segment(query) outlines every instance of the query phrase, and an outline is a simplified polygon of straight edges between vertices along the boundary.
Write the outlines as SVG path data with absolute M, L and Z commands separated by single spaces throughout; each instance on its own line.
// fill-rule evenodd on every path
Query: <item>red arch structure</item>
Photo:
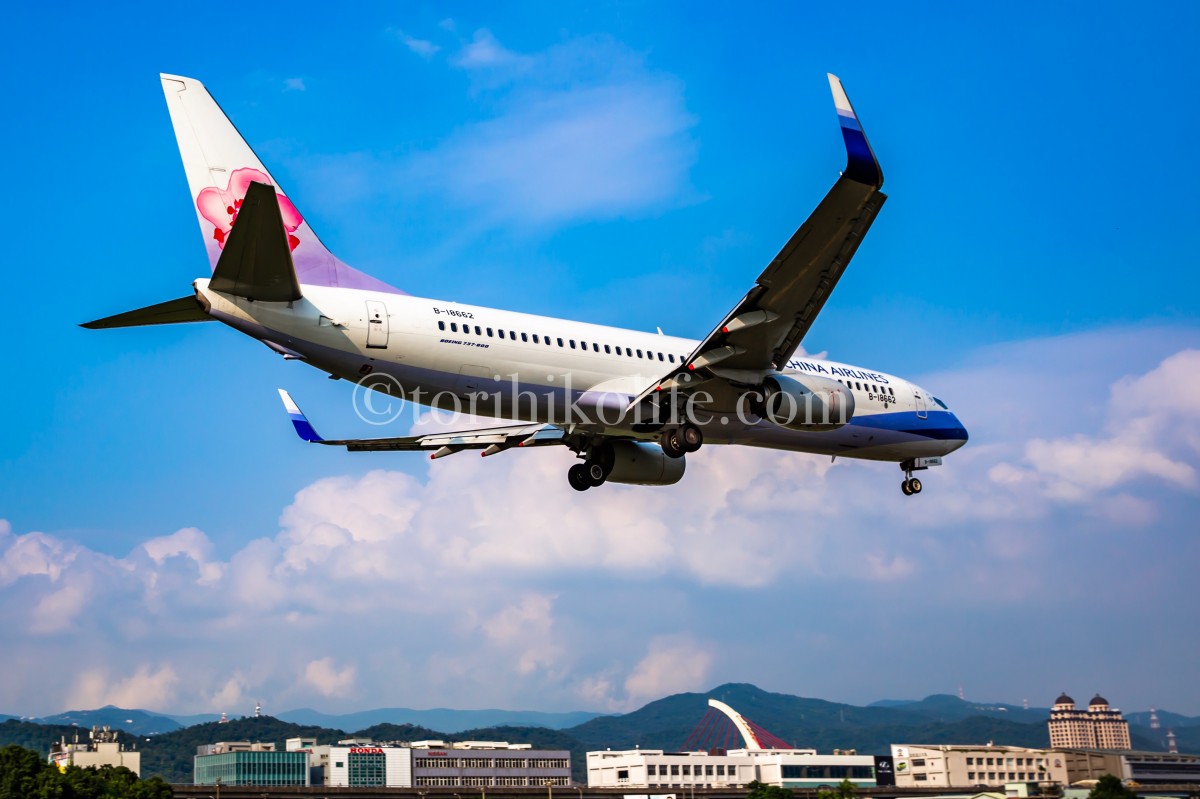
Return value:
M 740 747 L 750 750 L 781 749 L 793 749 L 792 745 L 746 718 L 725 703 L 709 698 L 707 711 L 683 744 L 682 751 L 715 750 L 727 750 Z

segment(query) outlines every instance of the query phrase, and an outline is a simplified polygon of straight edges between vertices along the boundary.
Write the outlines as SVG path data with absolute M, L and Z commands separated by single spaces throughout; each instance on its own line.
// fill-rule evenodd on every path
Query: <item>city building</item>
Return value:
M 72 765 L 82 768 L 105 766 L 122 766 L 140 776 L 140 752 L 126 748 L 120 744 L 117 737 L 118 733 L 107 726 L 101 728 L 93 727 L 89 733 L 89 740 L 85 742 L 76 741 L 68 743 L 64 737 L 57 743 L 52 744 L 48 759 L 52 763 L 62 769 Z
M 293 738 L 286 741 L 286 750 L 303 753 L 309 758 L 310 784 L 332 787 L 394 787 L 411 788 L 434 787 L 529 787 L 566 786 L 571 784 L 570 753 L 566 750 L 533 750 L 531 745 L 492 741 L 447 742 L 430 740 L 407 743 L 379 743 L 367 738 L 341 739 L 337 744 L 319 745 L 312 738 Z
M 568 786 L 571 782 L 570 752 L 566 750 L 533 750 L 530 745 L 474 741 L 447 743 L 440 741 L 420 741 L 411 743 L 413 787 L 486 786 L 529 787 L 552 786 Z
M 847 779 L 859 787 L 877 786 L 874 756 L 838 753 L 820 754 L 810 749 L 738 749 L 722 753 L 703 751 L 675 752 L 635 749 L 620 751 L 596 751 L 587 753 L 588 786 L 639 789 L 730 788 L 743 787 L 756 780 L 762 783 L 789 788 L 833 787 Z
M 1065 762 L 1070 784 L 1093 781 L 1107 773 L 1142 785 L 1200 783 L 1200 755 L 1182 755 L 1173 753 L 1100 750 L 1067 749 L 1060 752 Z
M 922 745 L 891 745 L 897 787 L 925 787 L 968 788 L 983 786 L 999 786 L 1009 783 L 1050 783 L 1067 784 L 1067 769 L 1061 753 L 1048 750 L 1006 746 Z
M 710 754 L 706 751 L 680 752 L 635 749 L 619 751 L 594 751 L 586 753 L 588 786 L 593 788 L 606 787 L 655 789 L 667 788 L 704 787 L 721 788 L 746 786 L 757 778 L 753 761 L 741 751 L 724 754 Z
M 277 751 L 273 743 L 242 742 L 222 742 L 199 746 L 194 761 L 194 785 L 257 786 L 310 786 L 309 751 Z
M 1110 707 L 1106 699 L 1097 695 L 1090 701 L 1087 709 L 1083 711 L 1077 709 L 1075 701 L 1063 692 L 1052 707 L 1049 724 L 1050 744 L 1053 748 L 1105 749 L 1127 750 L 1131 748 L 1128 722 L 1118 710 Z

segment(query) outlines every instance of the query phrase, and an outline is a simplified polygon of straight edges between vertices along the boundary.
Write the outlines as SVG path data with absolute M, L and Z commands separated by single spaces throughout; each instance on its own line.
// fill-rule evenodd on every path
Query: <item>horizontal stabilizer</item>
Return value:
M 217 262 L 209 288 L 216 291 L 257 301 L 288 302 L 300 299 L 302 295 L 293 264 L 288 236 L 283 222 L 278 197 L 273 186 L 255 182 L 250 184 L 224 248 Z
M 81 327 L 89 329 L 102 329 L 195 322 L 213 321 L 212 317 L 207 314 L 194 295 L 189 295 L 184 297 L 82 324 Z
M 443 432 L 414 436 L 343 440 L 327 440 L 320 436 L 286 390 L 279 389 L 279 395 L 299 437 L 306 442 L 345 447 L 349 451 L 434 451 L 431 457 L 435 459 L 464 450 L 484 450 L 483 454 L 487 455 L 512 447 L 529 447 L 562 444 L 566 437 L 565 429 L 553 424 L 523 423 L 493 427 Z

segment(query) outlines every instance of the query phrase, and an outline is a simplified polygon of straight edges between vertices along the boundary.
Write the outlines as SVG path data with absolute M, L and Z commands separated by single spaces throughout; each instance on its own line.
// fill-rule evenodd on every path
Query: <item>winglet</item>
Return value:
M 879 188 L 884 184 L 882 172 L 858 119 L 839 78 L 829 72 L 828 77 L 844 139 L 848 158 L 844 176 L 861 183 Z
M 297 433 L 302 440 L 312 443 L 322 442 L 323 440 L 315 430 L 286 390 L 278 389 L 283 404 L 294 426 Z

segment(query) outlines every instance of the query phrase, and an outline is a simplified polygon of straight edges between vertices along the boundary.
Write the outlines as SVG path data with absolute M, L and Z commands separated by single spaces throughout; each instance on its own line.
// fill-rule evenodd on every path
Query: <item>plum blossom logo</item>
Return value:
M 271 185 L 271 179 L 262 171 L 252 168 L 241 168 L 231 172 L 227 187 L 223 190 L 213 187 L 203 188 L 196 200 L 197 208 L 202 216 L 214 225 L 213 237 L 222 249 L 234 224 L 249 187 L 254 182 Z M 293 233 L 303 221 L 302 216 L 286 196 L 276 193 L 290 248 L 293 252 L 301 242 Z

